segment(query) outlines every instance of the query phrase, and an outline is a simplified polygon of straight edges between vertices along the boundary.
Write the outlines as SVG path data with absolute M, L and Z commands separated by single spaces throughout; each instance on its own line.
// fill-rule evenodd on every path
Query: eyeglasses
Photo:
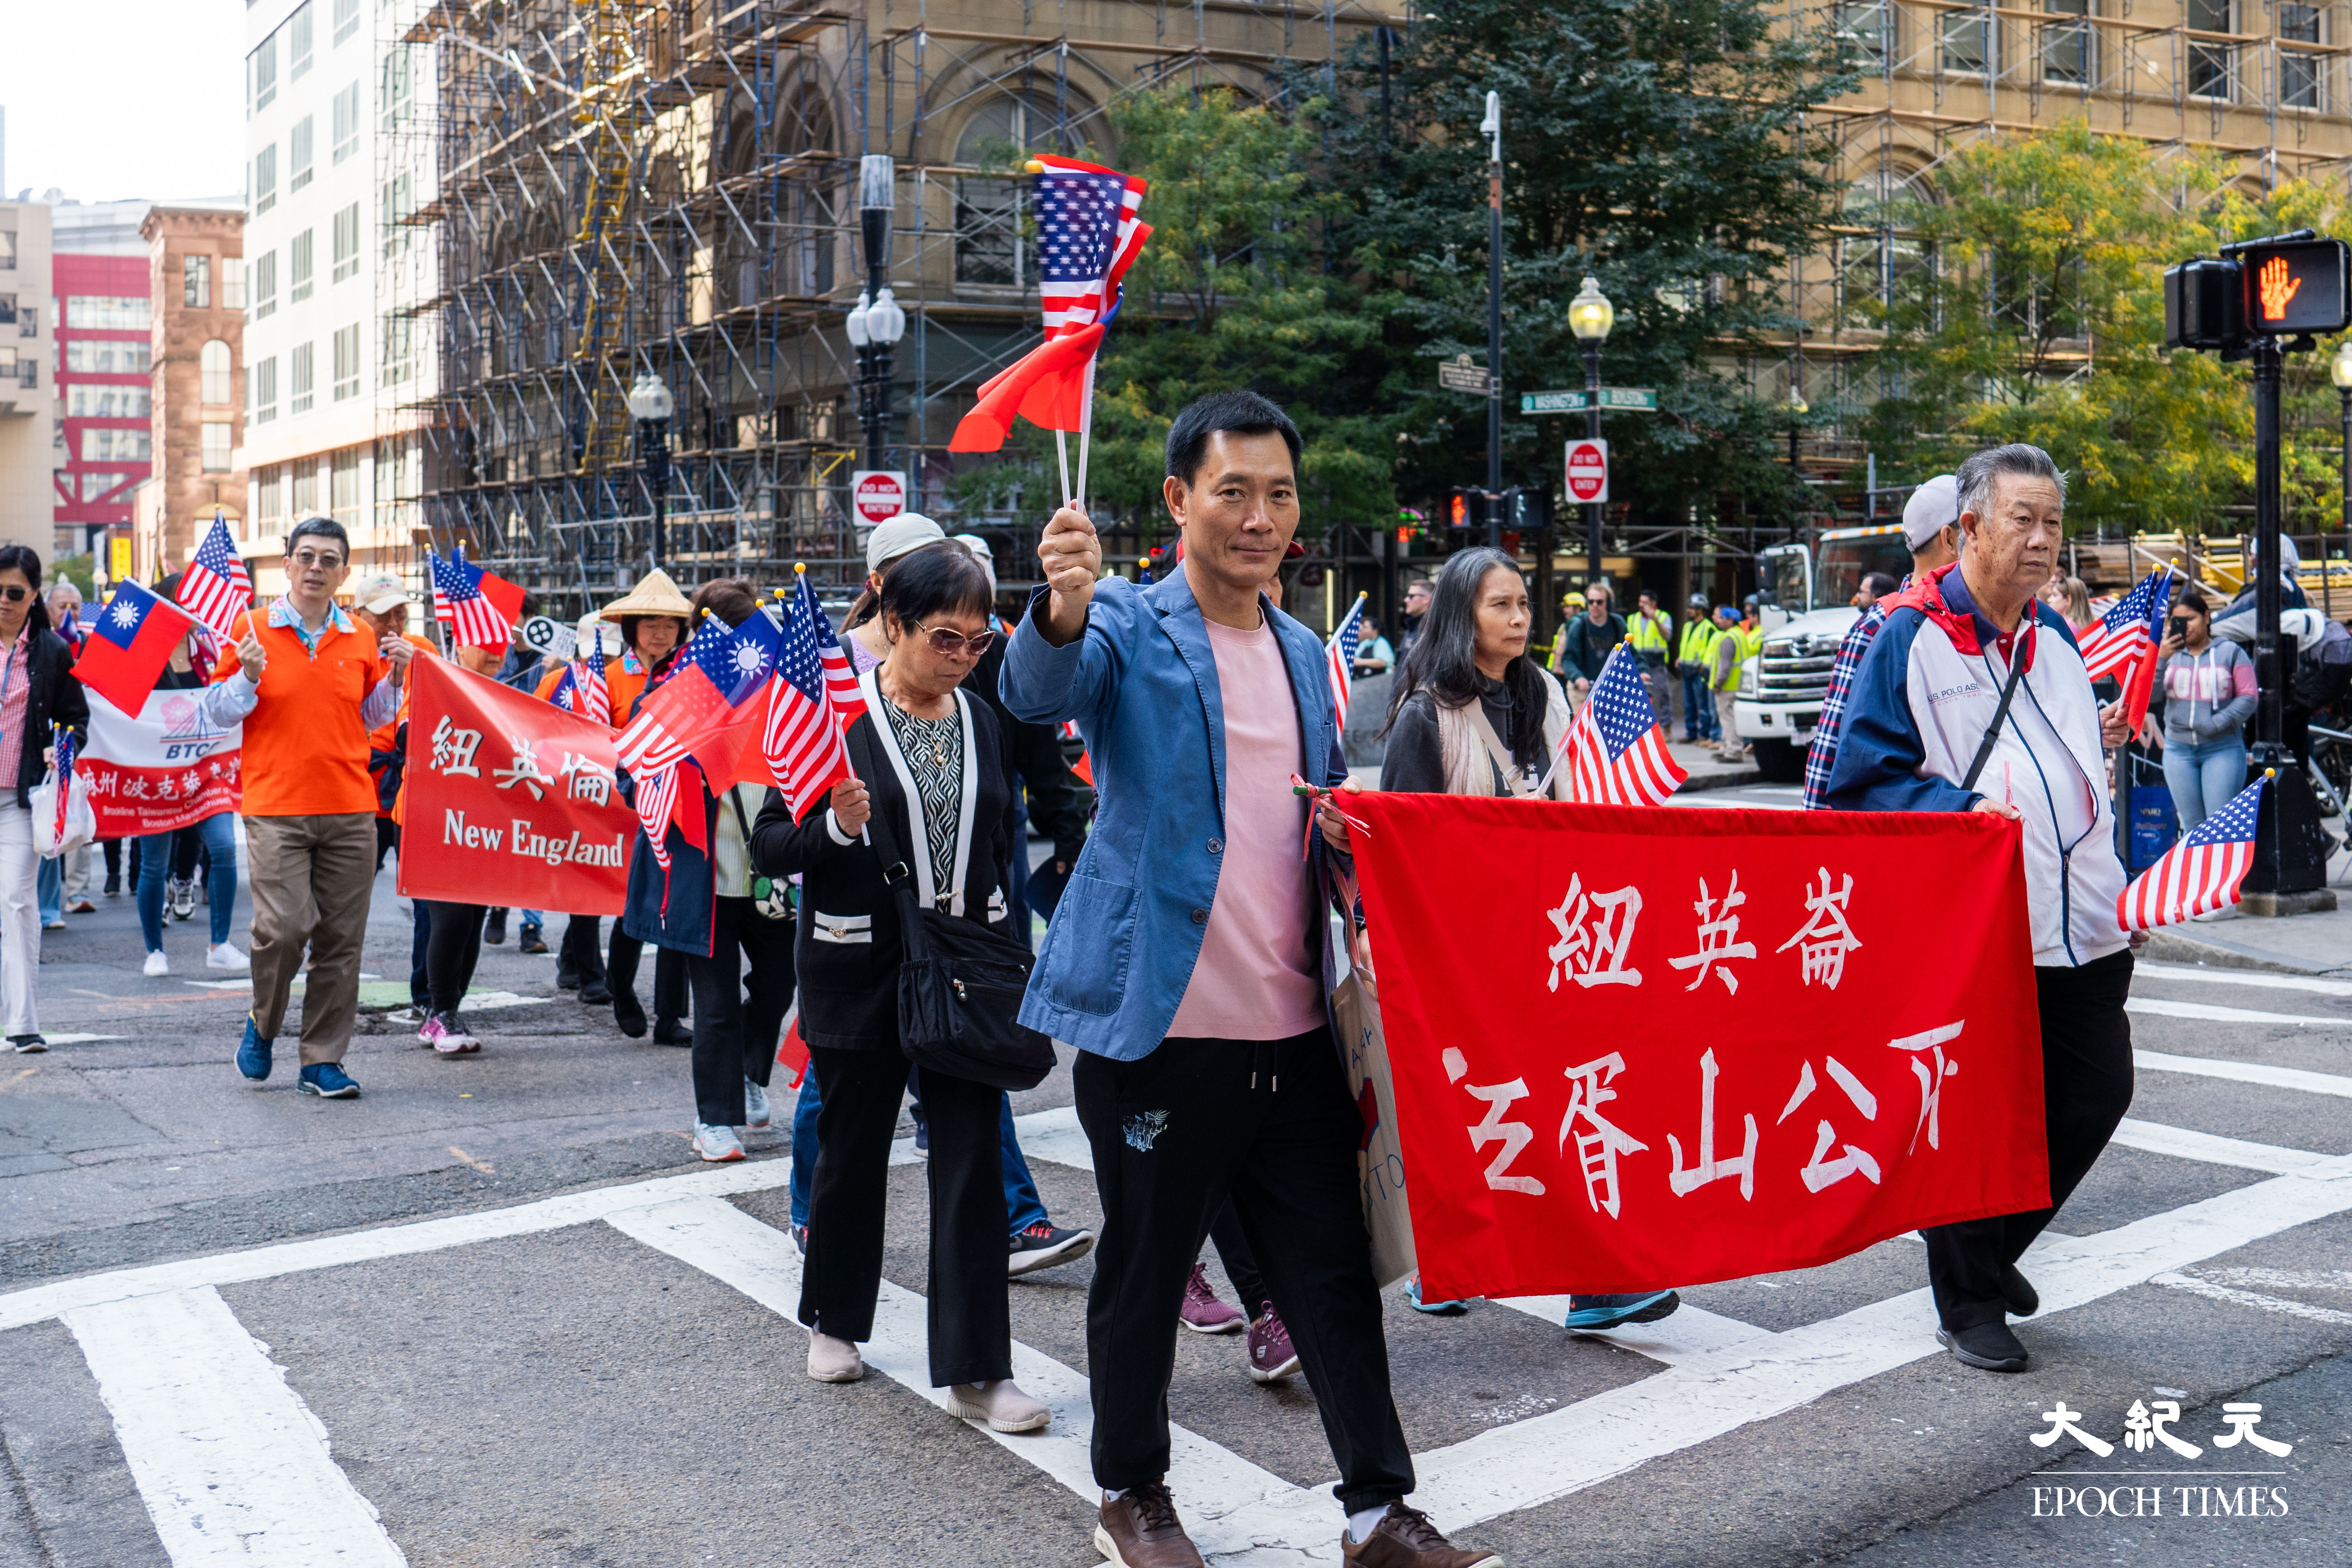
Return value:
M 926 627 L 918 623 L 916 629 L 927 633 L 928 646 L 934 652 L 947 657 L 968 656 L 976 658 L 982 656 L 992 644 L 997 635 L 992 629 L 969 636 L 943 627 Z

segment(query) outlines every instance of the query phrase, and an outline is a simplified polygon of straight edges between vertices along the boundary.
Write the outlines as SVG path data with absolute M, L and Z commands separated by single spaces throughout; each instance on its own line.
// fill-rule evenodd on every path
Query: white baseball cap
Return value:
M 1945 530 L 1957 524 L 1959 511 L 1956 475 L 1942 473 L 1917 486 L 1905 505 L 1901 525 L 1907 543 L 1915 552 L 1924 547 Z
M 988 541 L 976 534 L 961 533 L 952 536 L 954 540 L 967 547 L 988 573 L 992 590 L 995 589 L 997 582 L 993 563 L 992 550 Z
M 598 612 L 592 612 L 579 619 L 575 630 L 575 654 L 583 658 L 592 646 L 601 646 L 605 658 L 616 657 L 620 651 L 619 628 L 602 618 Z
M 877 571 L 891 561 L 926 544 L 944 540 L 947 536 L 938 523 L 921 513 L 903 512 L 875 526 L 866 542 L 866 557 L 869 572 Z
M 408 595 L 404 585 L 398 574 L 378 571 L 360 579 L 353 591 L 353 603 L 356 607 L 371 614 L 383 614 L 398 604 L 405 603 Z

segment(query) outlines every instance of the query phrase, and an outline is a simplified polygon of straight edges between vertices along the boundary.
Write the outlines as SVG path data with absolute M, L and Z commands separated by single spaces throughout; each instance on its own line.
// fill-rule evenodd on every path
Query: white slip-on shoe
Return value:
M 807 1370 L 809 1377 L 816 1381 L 839 1384 L 857 1381 L 864 1376 L 866 1369 L 857 1344 L 811 1330 Z
M 142 973 L 145 977 L 167 976 L 170 972 L 167 955 L 161 949 L 148 952 L 145 957 Z
M 250 957 L 231 942 L 225 941 L 209 948 L 206 953 L 206 965 L 208 969 L 239 972 L 250 971 Z
M 1024 1393 L 1010 1378 L 981 1384 L 953 1384 L 949 1391 L 949 1408 L 952 1414 L 968 1420 L 983 1422 L 993 1431 L 1010 1434 L 1033 1432 L 1045 1428 L 1052 1419 L 1049 1406 Z

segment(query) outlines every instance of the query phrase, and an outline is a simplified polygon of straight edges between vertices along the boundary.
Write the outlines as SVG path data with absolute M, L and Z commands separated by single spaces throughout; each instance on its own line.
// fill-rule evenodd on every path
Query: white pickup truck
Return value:
M 1811 544 L 1775 546 L 1760 552 L 1759 563 L 1764 637 L 1759 657 L 1744 665 L 1735 696 L 1735 728 L 1767 781 L 1800 783 L 1810 742 L 1828 689 L 1835 652 L 1859 615 L 1850 605 L 1864 575 L 1881 572 L 1899 582 L 1910 572 L 1910 553 L 1899 525 L 1824 531 Z

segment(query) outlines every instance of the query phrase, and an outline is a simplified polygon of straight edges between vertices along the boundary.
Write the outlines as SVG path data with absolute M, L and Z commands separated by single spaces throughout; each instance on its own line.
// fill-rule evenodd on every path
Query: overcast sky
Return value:
M 235 194 L 242 190 L 244 5 L 241 0 L 0 0 L 9 68 L 0 75 L 0 107 L 5 107 L 5 195 L 29 189 L 36 201 L 52 186 L 84 203 L 134 198 L 173 199 Z

